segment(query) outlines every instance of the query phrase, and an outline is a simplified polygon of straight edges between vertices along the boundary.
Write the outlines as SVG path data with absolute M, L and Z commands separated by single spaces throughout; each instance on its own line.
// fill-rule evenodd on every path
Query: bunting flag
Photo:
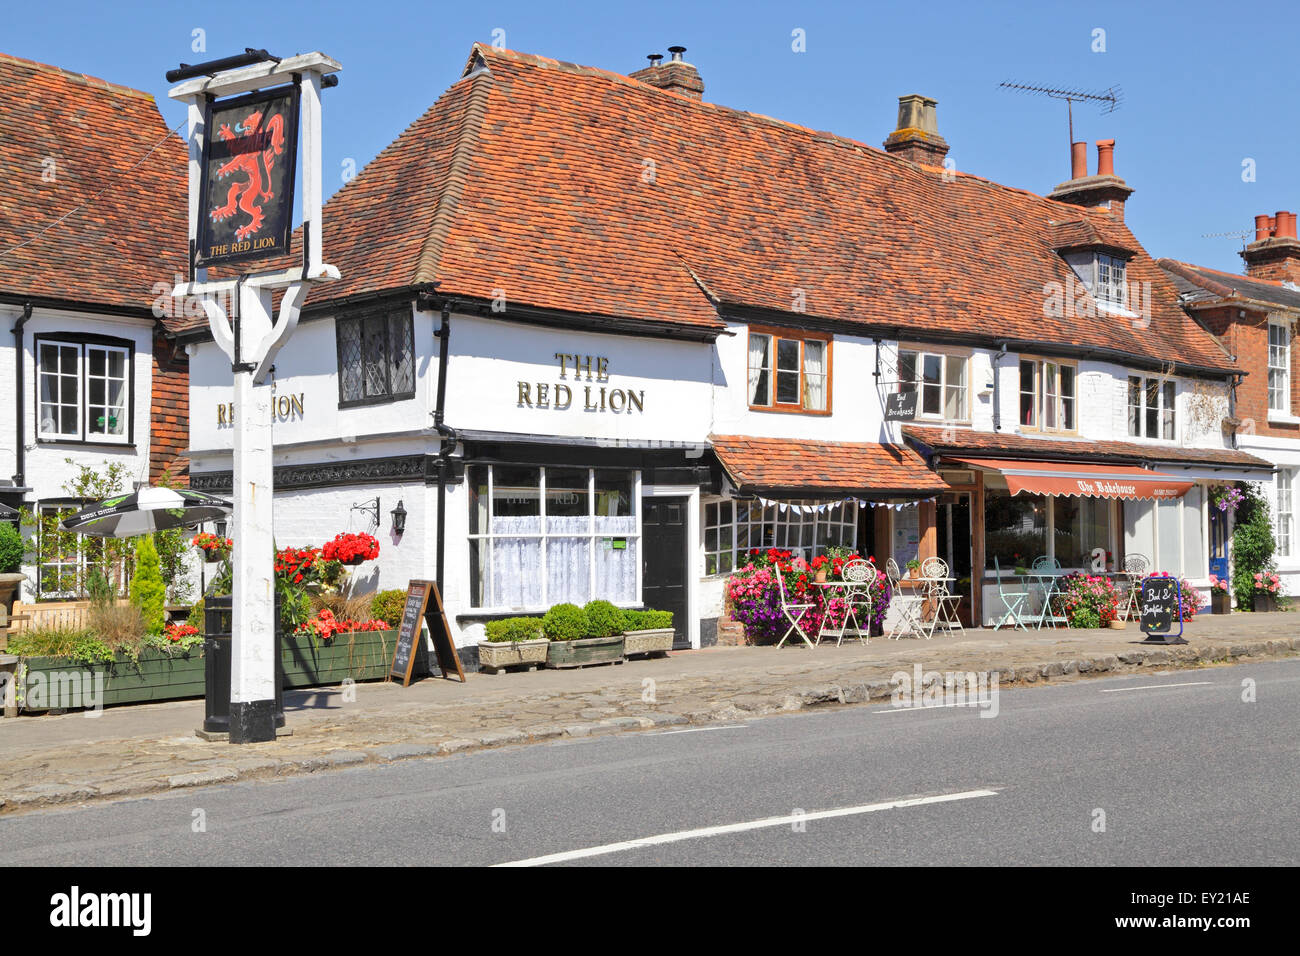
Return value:
M 832 501 L 807 503 L 771 500 L 759 496 L 757 500 L 765 507 L 771 507 L 782 513 L 793 512 L 802 514 L 823 513 L 850 503 L 856 504 L 860 507 L 879 507 L 894 510 L 901 510 L 905 508 L 914 507 L 923 502 L 934 502 L 936 498 L 930 498 L 898 502 L 885 502 L 871 501 L 851 497 Z

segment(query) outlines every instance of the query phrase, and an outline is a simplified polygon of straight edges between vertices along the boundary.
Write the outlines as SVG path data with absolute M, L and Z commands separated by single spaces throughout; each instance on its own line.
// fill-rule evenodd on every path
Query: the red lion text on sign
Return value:
M 263 223 L 262 202 L 272 199 L 270 171 L 274 166 L 274 157 L 283 153 L 285 141 L 283 117 L 279 114 L 271 116 L 265 131 L 261 128 L 263 113 L 255 110 L 235 126 L 233 132 L 228 124 L 223 124 L 217 135 L 224 141 L 251 140 L 246 144 L 240 142 L 235 145 L 236 154 L 218 169 L 217 175 L 220 180 L 236 173 L 244 173 L 248 179 L 235 182 L 230 186 L 225 204 L 212 209 L 210 216 L 215 223 L 225 220 L 240 210 L 250 217 L 250 221 L 236 230 L 236 238 L 241 240 L 258 233 Z

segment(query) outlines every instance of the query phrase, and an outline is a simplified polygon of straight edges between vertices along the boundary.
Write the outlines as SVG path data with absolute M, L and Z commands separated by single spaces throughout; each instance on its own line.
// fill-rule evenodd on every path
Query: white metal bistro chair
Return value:
M 933 621 L 935 626 L 944 630 L 963 630 L 957 611 L 961 596 L 948 589 L 948 580 L 951 571 L 945 560 L 937 557 L 931 557 L 922 562 L 920 570 L 922 578 L 925 582 L 925 590 L 933 609 Z
M 895 558 L 891 556 L 887 560 L 885 564 L 885 572 L 887 580 L 891 590 L 891 594 L 897 594 L 899 582 L 901 578 L 901 570 Z
M 842 598 L 845 604 L 845 618 L 838 632 L 837 646 L 841 645 L 845 636 L 855 637 L 863 643 L 868 643 L 872 608 L 874 604 L 873 590 L 878 580 L 878 572 L 872 563 L 864 559 L 854 559 L 843 566 L 841 576 L 846 585 Z
M 1140 599 L 1141 581 L 1149 574 L 1150 560 L 1143 555 L 1134 553 L 1126 555 L 1122 572 L 1126 594 L 1117 614 L 1120 620 L 1128 621 L 1134 613 L 1141 615 Z
M 1022 618 L 1022 612 L 1024 604 L 1028 597 L 1028 591 L 1009 591 L 1004 588 L 998 559 L 995 555 L 994 562 L 999 596 L 1004 606 L 1004 612 L 1001 618 L 997 619 L 992 626 L 995 631 L 1005 625 L 1011 625 L 1013 629 L 1017 627 L 1023 630 L 1029 630 Z
M 773 567 L 772 571 L 776 576 L 778 583 L 781 609 L 785 618 L 790 622 L 790 626 L 776 647 L 782 647 L 792 633 L 797 633 L 809 648 L 814 648 L 813 643 L 801 625 L 801 621 L 814 606 L 812 603 L 791 603 L 784 584 L 784 578 L 780 571 L 779 567 Z
M 1056 613 L 1052 606 L 1053 598 L 1058 595 L 1057 586 L 1061 577 L 1056 573 L 1063 568 L 1058 559 L 1044 555 L 1036 558 L 1033 563 L 1031 569 L 1043 590 L 1043 606 L 1038 618 L 1038 630 L 1047 622 L 1054 630 L 1058 623 L 1068 625 L 1068 619 L 1064 616 Z

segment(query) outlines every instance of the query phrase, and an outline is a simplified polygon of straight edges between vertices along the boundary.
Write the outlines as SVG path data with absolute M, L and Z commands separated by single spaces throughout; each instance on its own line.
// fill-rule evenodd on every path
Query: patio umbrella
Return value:
M 7 517 L 18 514 L 16 510 L 0 502 L 0 517 Z
M 134 493 L 110 498 L 93 505 L 62 521 L 59 526 L 60 530 L 102 537 L 125 538 L 161 530 L 193 526 L 203 522 L 223 518 L 233 510 L 232 504 L 225 499 L 204 493 L 182 489 L 146 487 Z

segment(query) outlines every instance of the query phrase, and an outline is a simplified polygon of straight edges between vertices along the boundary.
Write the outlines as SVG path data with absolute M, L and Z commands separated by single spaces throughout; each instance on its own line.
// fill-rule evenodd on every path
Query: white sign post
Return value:
M 323 77 L 342 69 L 336 61 L 317 52 L 275 60 L 184 81 L 168 92 L 171 97 L 189 105 L 189 225 L 191 239 L 199 234 L 201 191 L 205 109 L 208 99 L 248 93 L 299 81 L 301 92 L 302 200 L 305 247 L 303 264 L 285 270 L 246 274 L 234 280 L 208 281 L 206 269 L 195 270 L 195 281 L 175 286 L 173 296 L 200 296 L 215 341 L 231 360 L 234 385 L 233 514 L 233 556 L 230 743 L 245 743 L 275 739 L 275 660 L 278 653 L 273 556 L 273 481 L 270 367 L 296 326 L 310 284 L 340 278 L 337 269 L 323 262 L 321 219 L 322 197 L 321 91 Z M 273 293 L 283 289 L 278 316 L 273 315 Z

